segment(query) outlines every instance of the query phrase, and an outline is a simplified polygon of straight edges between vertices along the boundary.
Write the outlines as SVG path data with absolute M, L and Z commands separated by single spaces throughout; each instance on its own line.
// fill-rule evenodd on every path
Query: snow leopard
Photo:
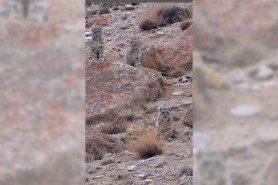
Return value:
M 130 42 L 130 45 L 124 58 L 124 64 L 126 64 L 139 68 L 137 67 L 141 67 L 141 48 L 142 44 L 141 41 L 137 40 L 134 40 Z
M 90 46 L 91 52 L 88 58 L 91 60 L 93 60 L 106 61 L 105 48 L 104 40 L 102 31 L 102 27 L 95 27 L 97 28 L 92 28 L 92 39 L 90 43 Z
M 172 129 L 173 125 L 173 121 L 171 112 L 169 108 L 159 108 L 159 111 L 158 111 L 156 119 L 155 118 L 156 133 L 159 134 L 163 132 L 166 132 Z

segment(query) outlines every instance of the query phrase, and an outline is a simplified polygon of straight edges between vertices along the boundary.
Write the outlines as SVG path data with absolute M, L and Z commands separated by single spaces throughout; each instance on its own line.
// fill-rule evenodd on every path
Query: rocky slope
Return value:
M 132 118 L 126 132 L 112 135 L 99 135 L 112 147 L 114 142 L 124 146 L 123 150 L 116 153 L 106 153 L 101 160 L 88 159 L 86 166 L 86 184 L 160 184 L 192 184 L 192 169 L 193 165 L 192 150 L 192 124 L 192 115 L 190 118 L 190 110 L 192 110 L 192 51 L 193 27 L 183 30 L 179 27 L 180 22 L 153 30 L 141 31 L 139 27 L 139 15 L 155 7 L 155 3 L 141 3 L 137 5 L 120 6 L 120 10 L 113 11 L 109 14 L 87 16 L 86 25 L 87 30 L 86 41 L 86 89 L 87 145 L 89 149 L 92 136 L 96 133 L 94 129 L 100 125 L 115 122 L 115 117 L 110 115 L 114 114 L 123 116 L 123 110 L 131 112 Z M 163 154 L 142 160 L 137 154 L 130 151 L 126 144 L 135 137 L 135 133 L 143 129 L 147 129 L 154 126 L 154 119 L 157 113 L 157 106 L 163 106 L 171 109 L 177 134 L 176 138 L 168 140 L 163 140 Z M 89 52 L 90 27 L 94 25 L 103 26 L 106 46 L 107 62 L 91 62 L 87 60 Z M 131 39 L 139 39 L 143 44 L 143 51 L 142 58 L 152 51 L 149 57 L 145 57 L 145 64 L 141 60 L 143 68 L 138 69 L 123 64 L 123 58 Z M 161 76 L 178 69 L 183 69 L 183 75 L 175 76 Z M 95 9 L 97 5 L 86 7 L 86 11 Z M 162 60 L 153 60 L 153 56 Z M 185 3 L 185 7 L 191 6 Z M 127 105 L 132 105 L 132 109 Z

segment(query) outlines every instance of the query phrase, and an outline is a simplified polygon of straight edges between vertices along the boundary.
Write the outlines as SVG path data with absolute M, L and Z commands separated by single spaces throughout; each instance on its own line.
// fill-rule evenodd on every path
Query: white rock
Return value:
M 272 77 L 273 75 L 273 70 L 267 66 L 266 65 L 262 65 L 259 69 L 257 73 L 257 78 L 265 80 L 266 79 L 268 79 Z
M 154 160 L 154 157 L 146 159 L 146 161 L 149 161 Z
M 146 184 L 150 184 L 154 182 L 150 179 L 146 179 L 145 182 Z
M 157 32 L 158 35 L 164 35 L 164 32 Z
M 257 84 L 255 84 L 251 86 L 251 89 L 254 91 L 260 91 L 261 89 L 261 85 Z
M 131 13 L 132 12 L 128 12 L 127 15 L 130 15 Z
M 92 33 L 90 32 L 85 32 L 86 35 L 90 35 Z
M 255 107 L 251 106 L 244 105 L 240 105 L 236 107 L 231 110 L 230 113 L 234 116 L 251 116 L 259 112 L 260 112 L 260 108 Z
M 86 37 L 86 40 L 88 40 L 92 39 L 92 37 Z
M 127 169 L 128 171 L 132 171 L 138 167 L 135 165 L 130 165 L 132 166 L 128 166 Z
M 177 96 L 184 94 L 182 93 L 184 92 L 180 92 L 176 91 L 177 92 L 172 93 L 172 95 Z
M 134 10 L 136 8 L 134 6 L 130 5 L 125 5 L 125 9 L 128 10 Z
M 165 106 L 165 102 L 159 101 L 160 102 L 156 102 L 156 105 L 161 108 Z
M 188 79 L 185 77 L 183 77 L 182 80 L 182 82 L 186 82 Z
M 106 41 L 111 41 L 113 39 L 110 37 L 106 39 L 108 40 Z

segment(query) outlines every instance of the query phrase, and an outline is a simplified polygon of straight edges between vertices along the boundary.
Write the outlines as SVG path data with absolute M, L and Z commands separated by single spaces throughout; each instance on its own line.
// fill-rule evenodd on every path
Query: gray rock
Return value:
M 134 6 L 130 5 L 125 5 L 125 10 L 134 10 L 136 8 Z
M 254 115 L 259 112 L 260 112 L 260 109 L 259 108 L 245 105 L 240 105 L 236 107 L 231 110 L 231 114 L 234 116 L 250 116 Z
M 89 171 L 94 169 L 93 165 L 91 164 L 87 164 L 85 170 L 86 173 L 90 172 Z
M 161 108 L 165 106 L 166 103 L 161 101 L 157 102 L 156 101 L 156 105 Z
M 180 92 L 176 91 L 177 92 L 172 93 L 172 95 L 177 96 L 184 94 L 182 93 L 184 92 Z
M 128 171 L 132 171 L 136 169 L 138 167 L 135 165 L 130 165 L 132 166 L 128 166 L 127 169 Z
M 256 76 L 257 76 L 257 78 L 265 80 L 271 78 L 273 75 L 273 70 L 267 66 L 266 65 L 262 65 L 259 69 Z

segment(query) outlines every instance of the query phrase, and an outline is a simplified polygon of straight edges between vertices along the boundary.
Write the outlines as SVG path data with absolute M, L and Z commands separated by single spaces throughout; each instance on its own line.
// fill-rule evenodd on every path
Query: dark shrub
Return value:
M 185 30 L 193 23 L 189 22 L 185 22 L 181 24 L 180 27 L 182 30 Z
M 108 8 L 104 8 L 100 10 L 99 15 L 110 13 L 110 10 Z
M 179 7 L 168 7 L 170 8 L 165 8 L 158 10 L 157 14 L 157 18 L 159 22 L 159 26 L 164 26 L 175 23 L 175 22 L 179 22 L 189 18 L 188 14 L 189 14 L 190 11 L 188 9 L 184 9 Z
M 141 22 L 140 25 L 139 24 L 141 30 L 144 30 L 157 29 L 158 25 L 156 21 L 149 20 L 145 20 Z

